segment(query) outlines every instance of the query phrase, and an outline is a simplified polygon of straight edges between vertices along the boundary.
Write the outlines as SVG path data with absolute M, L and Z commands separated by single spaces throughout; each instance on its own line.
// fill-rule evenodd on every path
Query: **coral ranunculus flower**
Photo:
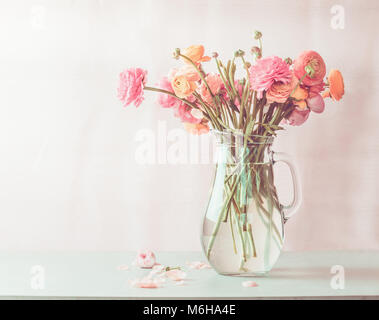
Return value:
M 212 59 L 208 56 L 204 56 L 204 50 L 205 52 L 204 46 L 200 45 L 193 45 L 183 50 L 182 54 L 190 59 L 195 63 L 205 62 L 210 60 Z M 190 62 L 185 59 L 184 58 L 184 62 L 188 63 Z
M 196 117 L 196 113 L 192 113 L 194 109 L 184 103 L 181 103 L 175 110 L 174 116 L 178 118 L 183 122 L 187 123 L 196 124 L 200 123 L 202 118 Z
M 308 65 L 310 65 L 314 71 L 313 78 L 308 75 L 303 79 L 302 83 L 308 86 L 313 86 L 318 84 L 322 82 L 324 77 L 326 73 L 326 68 L 325 63 L 321 56 L 317 52 L 313 51 L 305 51 L 294 61 L 294 72 L 297 78 L 301 79 L 306 72 L 305 67 Z
M 211 73 L 207 75 L 205 79 L 208 84 L 211 91 L 213 95 L 217 95 L 220 91 L 223 86 L 223 82 L 219 74 L 213 74 Z M 205 83 L 201 83 L 200 87 L 199 87 L 198 91 L 204 101 L 211 105 L 213 105 L 213 100 L 211 94 L 208 89 Z
M 184 123 L 184 126 L 185 130 L 192 134 L 197 135 L 205 134 L 209 132 L 209 128 L 208 124 L 198 123 L 199 124 L 188 123 Z
M 292 77 L 292 74 L 287 63 L 282 59 L 276 56 L 272 56 L 274 57 L 270 57 L 257 60 L 256 64 L 249 68 L 250 80 L 251 88 L 256 91 L 257 91 L 259 100 L 263 96 L 263 92 L 269 90 L 275 82 L 281 82 L 286 84 L 290 82 Z
M 331 95 L 332 99 L 337 101 L 341 99 L 344 94 L 344 83 L 342 75 L 340 71 L 335 69 L 332 69 L 329 73 L 328 77 L 329 87 L 330 97 Z
M 139 68 L 130 68 L 120 73 L 120 77 L 118 91 L 118 97 L 123 103 L 125 107 L 132 103 L 137 107 L 142 103 L 143 99 L 144 90 L 143 89 L 146 82 L 147 71 Z

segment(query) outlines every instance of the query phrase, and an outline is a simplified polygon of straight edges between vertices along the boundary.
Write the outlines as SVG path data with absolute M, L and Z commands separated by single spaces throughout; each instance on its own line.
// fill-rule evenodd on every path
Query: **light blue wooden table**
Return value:
M 211 269 L 197 270 L 187 270 L 186 261 L 204 260 L 203 254 L 195 252 L 169 252 L 157 254 L 157 260 L 162 264 L 170 266 L 182 266 L 189 277 L 184 286 L 178 286 L 168 280 L 160 289 L 143 289 L 130 287 L 128 280 L 142 277 L 150 271 L 131 266 L 136 254 L 115 252 L 98 253 L 4 253 L 0 254 L 0 298 L 41 298 L 45 299 L 68 298 L 80 299 L 85 298 L 93 298 L 142 299 L 179 298 L 254 299 L 277 298 L 357 298 L 366 299 L 379 297 L 379 252 L 284 252 L 268 277 L 262 278 L 249 278 L 257 282 L 258 288 L 245 288 L 241 284 L 247 278 L 221 276 Z M 341 288 L 341 282 L 332 281 L 335 275 L 343 279 L 342 268 L 337 266 L 342 266 L 344 273 L 344 289 L 333 288 L 332 282 Z M 129 265 L 130 269 L 126 271 L 116 270 L 119 265 Z M 337 275 L 331 272 L 337 270 Z

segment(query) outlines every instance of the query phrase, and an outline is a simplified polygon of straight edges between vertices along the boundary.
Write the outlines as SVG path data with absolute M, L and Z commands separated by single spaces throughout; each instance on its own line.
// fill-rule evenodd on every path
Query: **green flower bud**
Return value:
M 260 59 L 262 56 L 261 49 L 259 47 L 255 46 L 251 48 L 251 52 L 253 56 L 254 56 L 258 59 Z
M 255 30 L 254 33 L 254 39 L 257 40 L 261 38 L 262 37 L 262 33 L 259 31 Z
M 174 52 L 173 51 L 173 56 L 175 59 L 179 59 L 180 52 L 180 48 L 176 48 Z
M 240 57 L 244 56 L 245 52 L 242 50 L 240 49 L 236 51 L 234 55 L 236 56 L 234 57 Z
M 315 69 L 314 71 L 313 67 L 309 64 L 305 66 L 305 70 L 309 77 L 313 78 L 315 74 Z
M 213 52 L 212 55 L 213 58 L 217 58 L 218 57 L 218 53 L 217 52 Z
M 292 59 L 288 57 L 284 60 L 288 65 L 292 65 L 293 63 Z

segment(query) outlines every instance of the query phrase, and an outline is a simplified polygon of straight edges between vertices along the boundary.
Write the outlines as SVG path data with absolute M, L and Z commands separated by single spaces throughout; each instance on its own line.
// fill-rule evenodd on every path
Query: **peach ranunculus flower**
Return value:
M 308 90 L 304 88 L 299 85 L 291 95 L 291 97 L 295 99 L 294 104 L 301 109 L 306 109 L 307 105 L 305 100 L 308 98 Z
M 342 97 L 344 94 L 344 83 L 342 75 L 340 71 L 336 69 L 332 69 L 329 73 L 328 77 L 329 87 L 329 91 L 330 97 L 334 100 L 339 101 Z
M 207 75 L 205 79 L 213 95 L 215 95 L 219 94 L 221 89 L 223 86 L 223 82 L 219 74 L 215 74 L 211 73 Z M 211 105 L 213 105 L 213 100 L 211 94 L 208 89 L 205 83 L 201 83 L 200 87 L 199 87 L 198 91 L 200 95 L 204 101 Z
M 192 134 L 197 135 L 205 134 L 209 132 L 210 128 L 209 128 L 208 124 L 204 123 L 200 123 L 196 124 L 197 123 L 191 123 L 185 122 L 184 125 L 185 130 Z
M 188 64 L 183 66 L 179 69 L 173 69 L 176 71 L 171 71 L 171 74 L 175 76 L 180 75 L 184 75 L 190 81 L 198 81 L 200 80 L 200 76 L 198 72 L 194 66 L 192 65 L 188 65 Z
M 173 89 L 176 95 L 180 98 L 185 98 L 192 94 L 197 88 L 197 85 L 195 81 L 191 81 L 184 75 L 176 75 L 173 79 L 171 83 Z
M 198 87 L 197 82 L 200 78 L 200 77 L 196 71 L 192 66 L 185 66 L 178 70 L 174 69 L 170 71 L 169 77 L 171 81 L 171 85 L 174 92 L 179 98 L 186 98 L 192 94 Z
M 322 82 L 324 77 L 326 73 L 326 68 L 325 63 L 321 56 L 317 52 L 313 51 L 305 51 L 294 61 L 294 72 L 297 78 L 301 79 L 305 75 L 306 71 L 305 69 L 307 65 L 310 65 L 314 71 L 312 78 L 308 75 L 304 77 L 302 83 L 308 86 L 313 86 Z
M 205 52 L 204 46 L 200 45 L 193 45 L 183 50 L 182 54 L 190 59 L 195 63 L 197 64 L 201 62 L 205 62 L 210 60 L 212 59 L 208 56 L 204 56 L 204 50 Z M 187 63 L 189 63 L 190 62 L 185 59 L 183 60 Z
M 296 85 L 298 81 L 298 80 L 293 74 L 291 82 L 287 83 L 281 82 L 275 82 L 268 90 L 266 94 L 266 96 L 268 103 L 276 102 L 279 103 L 284 103 L 288 98 L 291 92 L 292 92 Z
M 308 91 L 304 88 L 300 86 L 298 86 L 295 91 L 291 94 L 291 98 L 292 97 L 297 100 L 304 100 L 308 98 Z

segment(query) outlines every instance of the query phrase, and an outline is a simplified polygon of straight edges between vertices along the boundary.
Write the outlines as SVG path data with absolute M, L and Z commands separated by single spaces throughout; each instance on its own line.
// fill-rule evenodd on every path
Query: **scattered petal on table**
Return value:
M 117 267 L 117 270 L 122 271 L 128 270 L 129 269 L 128 265 L 121 265 Z
M 160 264 L 157 264 L 152 267 L 152 271 L 156 272 L 154 273 L 159 273 L 165 270 L 166 267 L 165 266 Z
M 151 278 L 155 276 L 161 277 L 162 275 L 163 277 L 163 274 L 166 268 L 164 265 L 156 265 L 154 266 L 153 266 L 152 270 L 149 272 L 148 277 Z
M 174 281 L 181 281 L 186 278 L 187 274 L 184 271 L 176 269 L 174 269 L 165 272 L 166 277 Z
M 181 281 L 177 281 L 176 280 L 175 285 L 180 286 L 181 286 L 185 285 L 185 281 L 183 280 L 179 280 Z
M 243 283 L 242 281 L 242 286 L 245 287 L 256 287 L 259 285 L 254 281 L 244 281 Z
M 150 250 L 142 250 L 138 252 L 138 253 L 134 264 L 141 268 L 152 268 L 156 263 L 156 258 L 154 253 Z
M 188 267 L 192 269 L 196 269 L 198 270 L 211 268 L 210 265 L 207 264 L 203 262 L 199 261 L 194 261 L 192 262 L 187 262 L 187 265 L 190 266 Z
M 159 279 L 155 279 L 144 277 L 146 278 L 138 279 L 137 279 L 130 281 L 130 285 L 133 287 L 140 288 L 157 288 L 161 287 L 162 281 Z

